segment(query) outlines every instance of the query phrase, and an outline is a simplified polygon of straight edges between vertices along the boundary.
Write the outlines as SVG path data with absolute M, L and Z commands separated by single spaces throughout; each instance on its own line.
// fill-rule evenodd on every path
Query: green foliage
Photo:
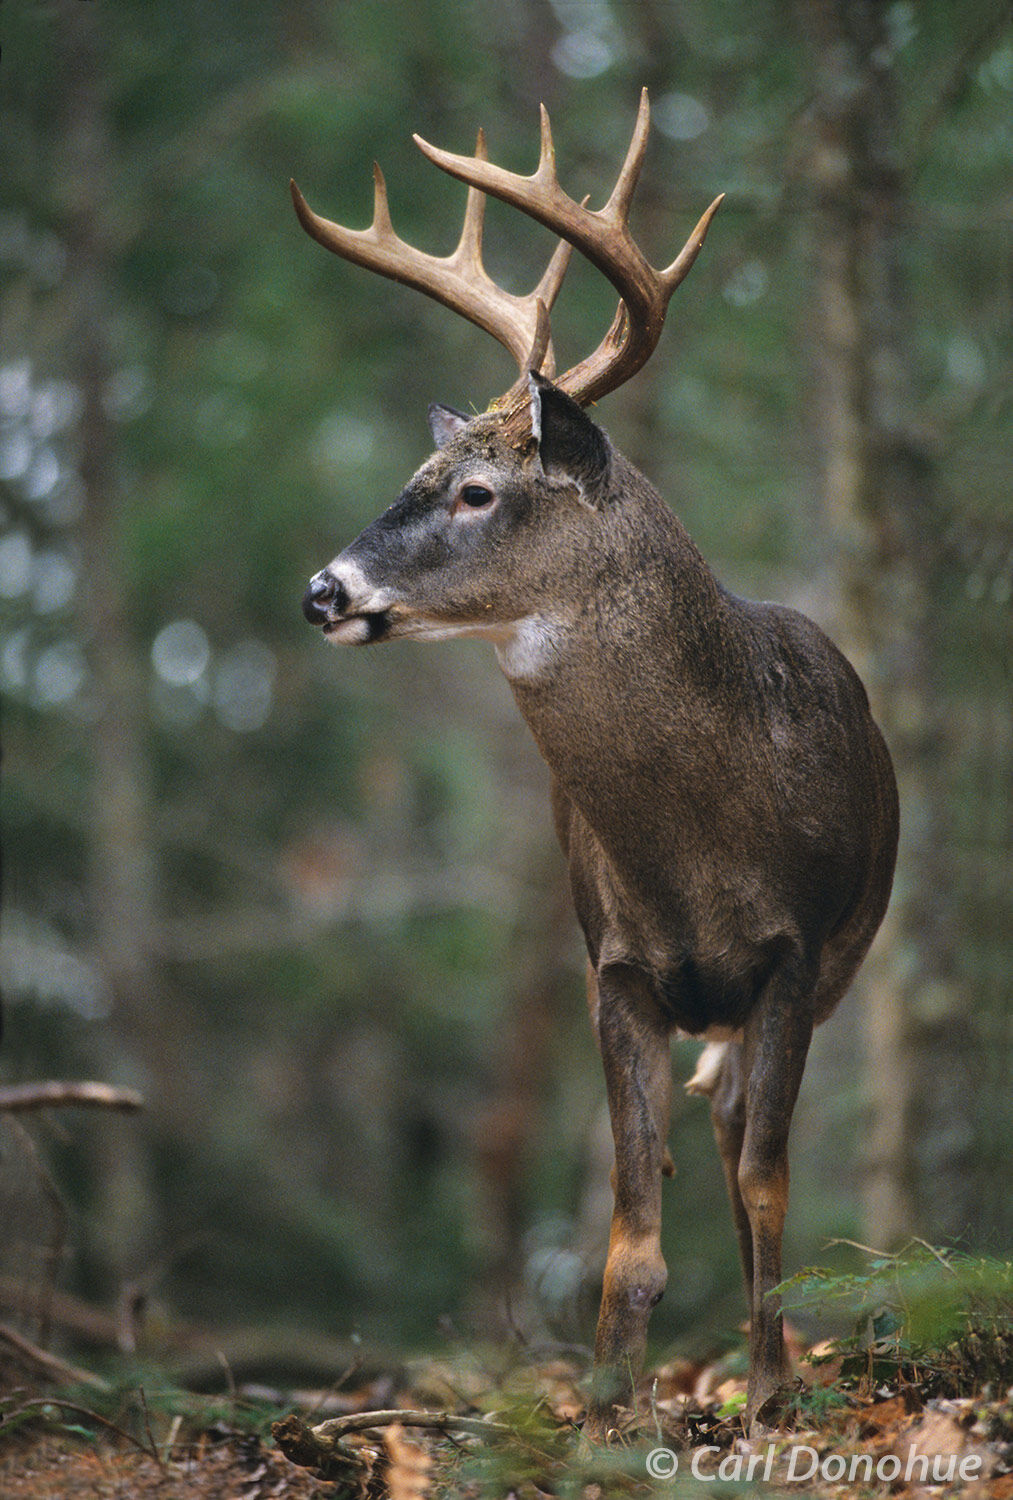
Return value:
M 716 1415 L 719 1420 L 724 1420 L 742 1415 L 745 1410 L 747 1394 L 744 1390 L 734 1394 L 718 1408 Z
M 782 1420 L 786 1427 L 797 1427 L 814 1428 L 833 1423 L 835 1419 L 851 1409 L 846 1392 L 837 1385 L 823 1386 L 819 1384 L 791 1390 L 784 1405 Z
M 63 1387 L 56 1393 L 29 1397 L 22 1389 L 0 1396 L 0 1440 L 7 1444 L 18 1431 L 41 1429 L 88 1444 L 127 1443 L 151 1456 L 162 1467 L 159 1445 L 172 1433 L 174 1450 L 211 1433 L 215 1437 L 270 1439 L 271 1423 L 284 1414 L 284 1408 L 271 1400 L 235 1394 L 208 1398 L 172 1387 L 161 1373 L 121 1359 L 110 1381 Z
M 603 1500 L 614 1500 L 644 1492 L 645 1444 L 608 1449 L 590 1446 L 574 1428 L 559 1423 L 543 1405 L 514 1401 L 495 1409 L 496 1424 L 508 1429 L 507 1433 L 468 1452 L 459 1448 L 459 1460 L 441 1471 L 467 1494 L 473 1486 L 480 1494 L 502 1500 L 512 1494 L 553 1493 L 565 1500 L 580 1500 L 593 1485 Z
M 897 1255 L 869 1255 L 862 1269 L 842 1274 L 810 1266 L 780 1286 L 785 1308 L 836 1318 L 845 1317 L 853 1324 L 851 1333 L 836 1340 L 827 1359 L 843 1356 L 842 1377 L 845 1382 L 858 1378 L 893 1383 L 917 1370 L 922 1388 L 954 1394 L 974 1393 L 984 1384 L 1008 1385 L 1013 1375 L 1013 1263 L 952 1249 L 940 1250 L 916 1240 Z

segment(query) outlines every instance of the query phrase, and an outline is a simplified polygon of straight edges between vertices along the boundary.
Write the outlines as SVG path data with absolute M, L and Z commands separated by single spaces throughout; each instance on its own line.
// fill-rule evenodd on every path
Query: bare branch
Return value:
M 47 1108 L 68 1106 L 111 1109 L 124 1112 L 133 1112 L 144 1108 L 143 1097 L 133 1090 L 114 1087 L 100 1082 L 80 1081 L 48 1081 L 19 1085 L 0 1086 L 0 1112 L 18 1113 Z
M 33 1373 L 55 1383 L 65 1385 L 85 1385 L 104 1392 L 109 1389 L 107 1382 L 90 1371 L 73 1365 L 43 1349 L 4 1323 L 0 1323 L 0 1346 L 11 1350 L 30 1367 Z
M 294 1413 L 273 1424 L 272 1433 L 280 1449 L 290 1461 L 305 1467 L 313 1467 L 348 1458 L 351 1454 L 342 1448 L 341 1440 L 349 1434 L 398 1425 L 447 1432 L 458 1432 L 492 1439 L 508 1436 L 512 1430 L 503 1424 L 481 1418 L 461 1416 L 452 1413 L 411 1410 L 382 1410 L 363 1412 L 329 1420 L 312 1428 Z

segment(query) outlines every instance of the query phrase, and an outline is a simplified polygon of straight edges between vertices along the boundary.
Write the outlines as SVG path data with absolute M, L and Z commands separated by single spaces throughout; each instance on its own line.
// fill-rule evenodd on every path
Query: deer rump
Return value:
M 644 1358 L 649 1314 L 665 1288 L 666 1272 L 660 1248 L 661 1178 L 668 1168 L 671 1032 L 733 1037 L 689 1085 L 708 1094 L 736 1228 L 751 1319 L 748 1418 L 756 1427 L 786 1375 L 778 1285 L 788 1177 L 787 1133 L 814 1024 L 830 1015 L 867 951 L 888 903 L 897 843 L 897 795 L 890 760 L 854 669 L 812 622 L 789 608 L 740 600 L 721 587 L 677 518 L 582 408 L 638 369 L 657 343 L 669 297 L 688 271 L 719 201 L 711 206 L 668 271 L 654 272 L 628 235 L 628 212 L 648 137 L 645 93 L 628 157 L 606 208 L 593 212 L 562 193 L 544 113 L 539 170 L 524 179 L 488 163 L 482 138 L 474 158 L 454 157 L 420 143 L 430 159 L 470 184 L 464 232 L 455 255 L 440 261 L 409 248 L 392 232 L 379 168 L 373 226 L 352 232 L 318 219 L 294 189 L 303 226 L 331 250 L 431 294 L 495 334 L 516 355 L 519 380 L 486 414 L 472 419 L 442 406 L 429 411 L 436 450 L 388 509 L 309 582 L 303 612 L 336 644 L 475 635 L 489 640 L 553 777 L 553 812 L 588 950 L 591 1019 L 602 1057 L 616 1152 L 615 1200 L 585 1432 L 604 1440 L 628 1402 Z M 594 354 L 553 382 L 549 311 L 574 244 L 611 279 L 622 297 L 612 327 Z M 491 190 L 557 230 L 564 238 L 534 294 L 517 299 L 492 286 L 481 264 L 482 192 Z

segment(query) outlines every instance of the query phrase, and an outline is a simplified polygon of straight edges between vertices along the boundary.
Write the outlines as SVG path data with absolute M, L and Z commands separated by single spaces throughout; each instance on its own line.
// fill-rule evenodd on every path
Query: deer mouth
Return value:
M 373 643 L 384 638 L 390 630 L 390 620 L 387 610 L 345 615 L 334 619 L 326 619 L 321 626 L 322 632 L 326 638 L 335 644 L 361 645 Z

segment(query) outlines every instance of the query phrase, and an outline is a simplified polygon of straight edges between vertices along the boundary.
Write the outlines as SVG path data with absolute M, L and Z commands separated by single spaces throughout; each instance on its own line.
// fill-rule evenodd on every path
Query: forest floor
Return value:
M 797 1348 L 794 1393 L 777 1422 L 759 1438 L 747 1439 L 742 1422 L 743 1351 L 709 1365 L 678 1360 L 649 1373 L 608 1448 L 591 1447 L 580 1438 L 587 1367 L 564 1357 L 540 1361 L 519 1349 L 430 1361 L 343 1382 L 341 1389 L 309 1395 L 246 1386 L 216 1398 L 161 1387 L 149 1368 L 143 1385 L 82 1389 L 16 1382 L 10 1370 L 0 1391 L 0 1500 L 371 1500 L 420 1500 L 424 1497 L 607 1500 L 617 1497 L 814 1494 L 839 1500 L 888 1494 L 910 1500 L 959 1494 L 966 1500 L 1013 1500 L 1013 1397 L 1002 1348 L 1001 1380 L 970 1379 L 967 1349 L 921 1367 L 897 1361 L 804 1358 Z

